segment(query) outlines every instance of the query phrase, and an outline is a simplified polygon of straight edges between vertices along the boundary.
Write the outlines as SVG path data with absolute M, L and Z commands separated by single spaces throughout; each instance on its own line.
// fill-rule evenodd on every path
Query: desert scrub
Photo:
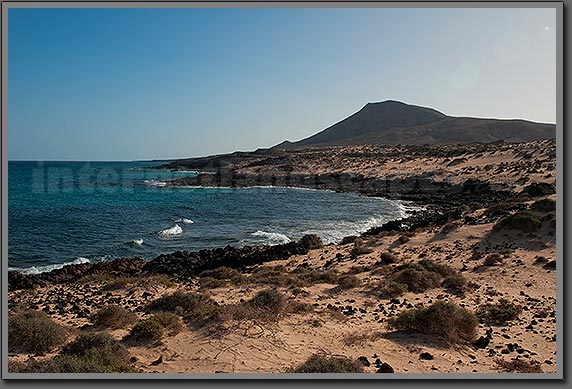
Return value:
M 440 264 L 430 260 L 422 260 L 416 263 L 409 263 L 395 267 L 395 272 L 391 275 L 389 281 L 407 286 L 408 291 L 418 293 L 423 292 L 429 289 L 439 287 L 442 283 L 443 279 L 448 279 L 444 286 L 451 285 L 455 282 L 461 282 L 461 275 L 449 266 Z
M 304 363 L 294 368 L 287 370 L 290 373 L 363 373 L 364 371 L 363 365 L 358 360 L 353 360 L 344 356 L 329 356 L 314 354 L 307 359 Z
M 441 284 L 442 287 L 452 292 L 457 293 L 462 293 L 464 290 L 467 283 L 466 279 L 463 275 L 459 273 L 455 273 L 444 278 Z
M 137 321 L 137 315 L 134 313 L 118 305 L 110 305 L 101 309 L 91 316 L 90 321 L 96 326 L 106 327 L 114 329 L 123 328 L 127 327 L 133 324 Z
M 514 214 L 506 217 L 502 219 L 493 227 L 493 231 L 498 232 L 508 230 L 516 230 L 524 232 L 534 232 L 540 229 L 542 225 L 541 220 L 538 214 L 534 212 L 526 211 L 519 211 Z
M 426 307 L 407 310 L 403 311 L 399 315 L 388 320 L 389 327 L 407 333 L 420 333 L 434 335 L 442 337 L 450 343 L 467 343 L 472 341 L 475 337 L 478 324 L 478 320 L 474 313 L 451 302 L 438 301 L 430 306 Z
M 500 299 L 497 304 L 485 304 L 478 307 L 476 314 L 480 320 L 500 325 L 504 325 L 511 321 L 518 319 L 519 316 L 522 310 L 522 307 L 505 299 Z
M 63 344 L 67 338 L 67 332 L 65 328 L 51 320 L 44 312 L 36 311 L 25 311 L 9 317 L 8 324 L 8 343 L 10 351 L 21 351 L 35 353 L 46 353 Z
M 276 290 L 272 289 L 267 289 L 258 292 L 253 298 L 247 301 L 247 304 L 252 307 L 258 309 L 269 311 L 274 313 L 278 313 L 282 311 L 286 303 L 286 299 L 281 293 Z
M 502 372 L 517 373 L 543 373 L 539 362 L 531 360 L 527 361 L 520 359 L 513 359 L 509 361 L 500 358 L 495 360 L 496 368 Z
M 264 322 L 278 321 L 283 315 L 291 313 L 296 314 L 303 314 L 313 311 L 313 307 L 309 304 L 299 302 L 294 300 L 288 299 L 281 293 L 274 289 L 266 289 L 258 292 L 252 299 L 233 305 L 227 306 L 220 316 L 220 320 L 232 320 L 236 321 L 249 320 L 254 320 Z
M 545 213 L 554 212 L 556 209 L 556 201 L 547 198 L 545 199 L 537 200 L 537 201 L 533 203 L 530 207 L 532 211 Z
M 399 260 L 395 255 L 389 252 L 384 252 L 380 254 L 381 263 L 384 264 L 390 264 L 397 263 Z
M 382 281 L 378 289 L 378 292 L 381 298 L 393 298 L 398 297 L 408 292 L 408 288 L 406 284 L 404 284 L 392 281 Z
M 114 291 L 123 289 L 135 283 L 138 280 L 134 277 L 121 277 L 113 279 L 107 281 L 105 285 L 104 285 L 99 289 L 102 291 Z
M 308 284 L 299 277 L 297 277 L 287 271 L 285 267 L 278 265 L 280 266 L 268 267 L 264 266 L 256 269 L 248 279 L 250 283 L 266 285 L 270 285 L 286 287 L 301 287 Z M 307 272 L 307 270 L 305 269 L 299 272 Z
M 134 371 L 129 362 L 129 354 L 126 348 L 108 334 L 100 332 L 101 333 L 84 334 L 63 348 L 60 354 L 50 359 L 41 361 L 30 360 L 26 362 L 13 364 L 9 371 L 23 373 L 105 373 L 128 372 Z
M 149 303 L 147 307 L 151 312 L 172 312 L 185 317 L 185 320 L 205 319 L 211 315 L 219 305 L 208 296 L 190 292 L 177 291 L 172 294 L 163 296 Z
M 226 285 L 228 283 L 235 285 L 240 285 L 246 282 L 246 277 L 236 270 L 226 267 L 219 267 L 212 270 L 205 270 L 199 274 L 199 280 L 201 287 L 218 287 Z
M 183 325 L 179 316 L 173 313 L 158 313 L 149 318 L 139 321 L 133 328 L 127 338 L 137 342 L 148 342 L 160 340 L 166 333 L 171 336 L 175 335 L 183 330 Z
M 354 275 L 346 274 L 338 277 L 337 282 L 338 286 L 343 289 L 350 289 L 355 288 L 359 286 L 361 282 L 359 278 Z
M 497 253 L 493 253 L 486 256 L 483 261 L 483 266 L 495 266 L 502 263 L 503 259 L 501 255 Z

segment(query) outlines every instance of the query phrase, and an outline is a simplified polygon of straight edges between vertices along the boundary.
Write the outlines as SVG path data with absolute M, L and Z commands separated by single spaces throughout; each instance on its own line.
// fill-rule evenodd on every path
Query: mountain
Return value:
M 555 124 L 538 123 L 516 119 L 509 120 L 463 117 L 451 117 L 431 108 L 412 105 L 392 100 L 387 101 L 366 104 L 362 109 L 345 119 L 312 136 L 296 142 L 285 141 L 273 147 L 280 149 L 315 146 L 376 144 L 439 144 L 489 142 L 499 141 L 514 142 L 522 142 L 555 138 Z

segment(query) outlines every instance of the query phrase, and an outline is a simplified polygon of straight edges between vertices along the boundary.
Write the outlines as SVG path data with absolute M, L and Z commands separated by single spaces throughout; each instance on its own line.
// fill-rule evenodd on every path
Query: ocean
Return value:
M 59 268 L 66 264 L 104 261 L 122 257 L 139 257 L 151 260 L 160 254 L 181 250 L 192 251 L 215 247 L 286 243 L 311 233 L 317 234 L 326 243 L 336 243 L 345 236 L 358 234 L 388 221 L 406 217 L 408 207 L 400 202 L 379 198 L 364 197 L 357 194 L 290 188 L 259 187 L 245 188 L 203 188 L 165 187 L 165 181 L 189 175 L 195 175 L 199 172 L 173 172 L 151 168 L 159 162 L 60 162 L 10 161 L 8 168 L 8 258 L 9 270 L 17 270 L 30 274 Z

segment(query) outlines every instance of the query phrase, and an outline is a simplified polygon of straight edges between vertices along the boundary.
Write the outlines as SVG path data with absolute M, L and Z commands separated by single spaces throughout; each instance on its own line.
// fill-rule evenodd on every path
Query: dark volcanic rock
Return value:
M 433 360 L 434 358 L 435 357 L 431 354 L 427 352 L 424 352 L 420 354 L 420 359 L 425 360 Z
M 490 342 L 490 339 L 487 337 L 481 336 L 474 342 L 474 346 L 477 348 L 481 348 L 483 349 L 487 347 Z
M 387 363 L 382 363 L 376 372 L 377 373 L 394 373 L 394 368 L 393 370 L 392 366 Z
M 42 286 L 48 283 L 59 283 L 74 282 L 85 276 L 94 275 L 128 276 L 138 274 L 146 261 L 140 258 L 131 258 L 129 259 L 122 258 L 111 261 L 102 262 L 94 264 L 81 264 L 67 265 L 62 268 L 35 275 L 26 275 L 19 272 L 9 272 L 9 289 L 14 290 L 30 288 L 30 285 Z
M 307 254 L 308 249 L 298 242 L 292 242 L 290 243 L 272 246 L 246 246 L 240 249 L 229 246 L 224 248 L 208 249 L 201 250 L 197 252 L 177 251 L 171 254 L 164 254 L 159 256 L 144 265 L 142 270 L 149 273 L 156 274 L 164 274 L 188 277 L 196 275 L 205 270 L 209 270 L 223 266 L 236 269 L 240 269 L 249 266 L 275 260 L 285 259 L 293 255 Z
M 307 234 L 309 235 L 304 235 L 300 240 L 300 244 L 304 247 L 309 250 L 322 248 L 323 247 L 323 243 L 321 239 L 318 235 L 314 234 Z

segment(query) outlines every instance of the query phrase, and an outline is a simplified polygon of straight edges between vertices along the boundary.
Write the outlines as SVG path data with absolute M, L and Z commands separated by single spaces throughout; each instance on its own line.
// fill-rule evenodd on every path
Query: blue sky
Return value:
M 313 134 L 359 110 L 365 103 L 390 99 L 431 107 L 453 116 L 520 118 L 544 122 L 556 122 L 556 14 L 554 9 L 323 9 L 9 9 L 8 19 L 8 152 L 10 160 L 125 160 L 188 157 L 268 147 L 285 140 L 295 141 Z

